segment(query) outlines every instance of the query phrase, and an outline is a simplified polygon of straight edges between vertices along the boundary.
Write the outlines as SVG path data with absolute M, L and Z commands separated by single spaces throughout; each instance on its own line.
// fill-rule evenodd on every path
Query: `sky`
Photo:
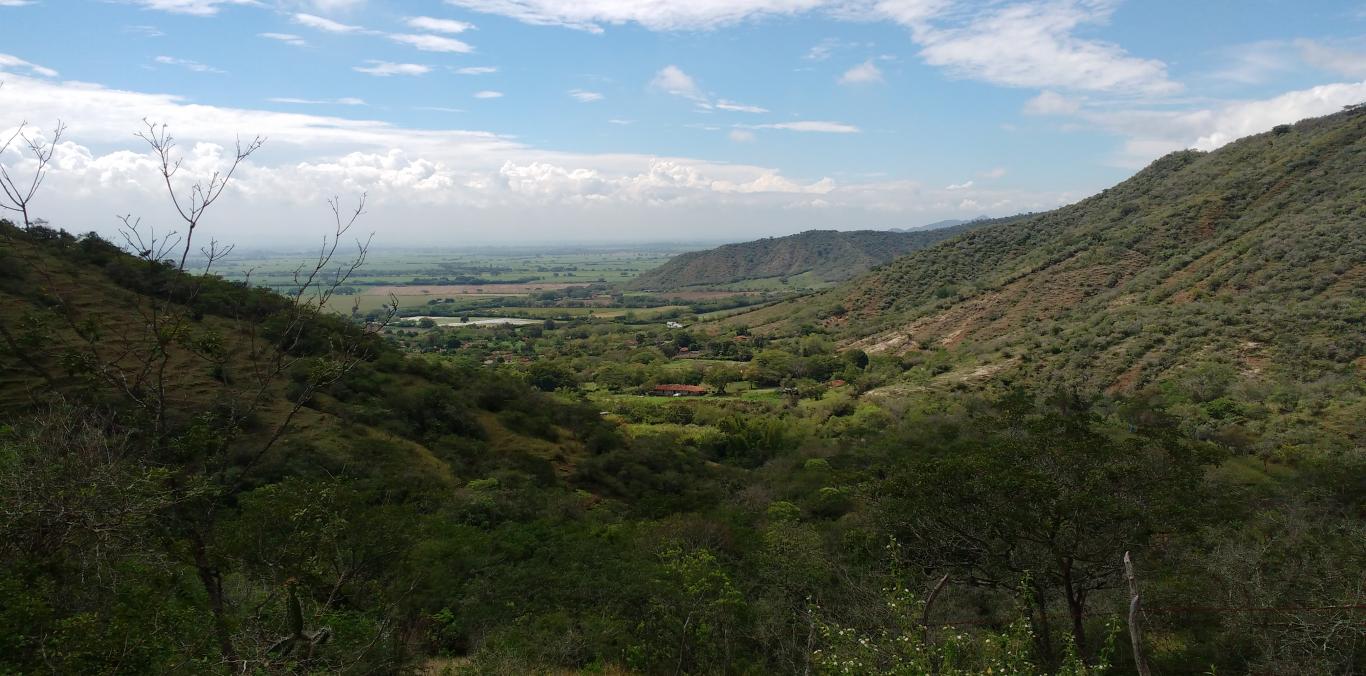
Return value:
M 167 125 L 183 163 L 174 185 L 180 190 L 225 168 L 238 138 L 265 137 L 264 147 L 245 162 L 203 224 L 219 238 L 248 246 L 296 245 L 316 240 L 329 226 L 328 197 L 369 200 L 361 225 L 386 246 L 564 242 L 738 240 L 813 229 L 906 228 L 944 219 L 1040 211 L 1071 203 L 1123 180 L 1163 154 L 1185 148 L 1210 150 L 1243 136 L 1366 100 L 1366 0 L 317 0 L 0 0 L 0 143 L 19 127 L 42 138 L 59 119 L 67 128 L 34 211 L 69 231 L 116 233 L 119 215 L 132 215 L 165 233 L 177 225 L 149 147 L 135 135 L 148 121 Z M 34 158 L 15 143 L 0 158 L 13 173 L 32 169 Z

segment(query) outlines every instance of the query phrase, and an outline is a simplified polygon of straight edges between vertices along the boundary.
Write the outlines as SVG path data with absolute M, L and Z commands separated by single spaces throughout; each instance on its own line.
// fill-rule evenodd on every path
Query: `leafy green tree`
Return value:
M 1092 594 L 1123 585 L 1122 553 L 1143 550 L 1157 533 L 1185 529 L 1201 512 L 1201 475 L 1209 458 L 1160 430 L 1116 437 L 1105 432 L 1098 417 L 1075 402 L 1039 408 L 1020 392 L 998 403 L 998 413 L 971 421 L 975 427 L 991 430 L 982 438 L 912 451 L 883 485 L 879 518 L 903 546 L 906 556 L 930 570 L 943 571 L 965 583 L 1018 592 L 1034 610 L 1036 627 L 1045 656 L 1052 655 L 1050 606 L 1059 599 L 1066 608 L 1073 641 L 1084 654 L 1088 647 L 1084 615 Z
M 575 389 L 578 385 L 577 378 L 572 370 L 558 362 L 548 361 L 539 361 L 531 365 L 528 371 L 528 382 L 534 387 L 543 391 L 555 391 L 561 389 Z

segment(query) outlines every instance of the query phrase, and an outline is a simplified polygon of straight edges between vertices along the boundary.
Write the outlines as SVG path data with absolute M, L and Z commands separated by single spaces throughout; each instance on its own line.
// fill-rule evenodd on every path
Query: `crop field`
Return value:
M 669 256 L 687 248 L 663 246 L 638 249 L 574 249 L 560 252 L 549 250 L 538 252 L 524 248 L 432 251 L 426 250 L 388 249 L 370 252 L 366 264 L 351 281 L 361 285 L 398 285 L 566 283 L 581 284 L 627 280 L 666 261 Z M 316 260 L 316 251 L 281 251 L 277 252 L 252 252 L 236 255 L 218 264 L 218 274 L 233 279 L 251 278 L 255 284 L 286 288 L 294 285 L 294 274 L 301 264 L 309 264 Z M 339 249 L 339 257 L 350 253 Z
M 415 311 L 436 303 L 487 303 L 498 298 L 523 298 L 579 287 L 607 287 L 620 284 L 667 261 L 673 255 L 690 247 L 675 245 L 653 245 L 636 248 L 611 247 L 597 248 L 484 248 L 465 251 L 388 249 L 370 252 L 365 265 L 340 289 L 328 305 L 333 311 L 367 313 L 379 311 L 396 298 L 403 311 Z M 231 280 L 249 280 L 252 284 L 287 291 L 296 286 L 296 272 L 316 260 L 316 252 L 296 251 L 246 252 L 217 263 L 216 273 Z M 350 252 L 339 251 L 338 259 Z

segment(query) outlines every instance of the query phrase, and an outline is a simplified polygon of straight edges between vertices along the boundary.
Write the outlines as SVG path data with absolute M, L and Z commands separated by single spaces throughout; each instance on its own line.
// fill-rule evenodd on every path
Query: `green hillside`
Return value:
M 1106 193 L 1049 214 L 978 223 L 829 290 L 733 315 L 680 306 L 668 318 L 617 313 L 496 326 L 419 319 L 388 324 L 324 310 L 353 264 L 324 255 L 291 296 L 185 270 L 162 245 L 118 247 L 97 236 L 0 223 L 0 673 L 347 674 L 1033 674 L 1188 673 L 1347 674 L 1366 670 L 1361 618 L 1366 540 L 1366 325 L 1366 115 L 1342 114 L 1277 130 L 1209 154 L 1175 153 Z M 1125 561 L 1137 561 L 1142 613 L 1135 617 Z
M 960 225 L 955 227 L 915 232 L 813 230 L 789 236 L 725 245 L 713 249 L 682 254 L 632 280 L 628 287 L 632 289 L 657 291 L 730 284 L 751 280 L 793 277 L 803 274 L 818 284 L 842 281 L 863 273 L 898 256 L 920 249 L 963 232 L 968 226 Z
M 821 295 L 732 320 L 787 331 L 802 323 L 819 325 L 866 351 L 905 355 L 945 349 L 970 357 L 978 366 L 1000 378 L 1025 378 L 1093 391 L 1131 392 L 1205 365 L 1222 373 L 1252 375 L 1265 382 L 1317 383 L 1334 391 L 1358 392 L 1366 346 L 1366 111 L 1357 110 L 1277 128 L 1210 153 L 1187 151 L 1168 155 L 1127 181 L 1075 205 L 1017 221 L 992 224 L 908 256 Z

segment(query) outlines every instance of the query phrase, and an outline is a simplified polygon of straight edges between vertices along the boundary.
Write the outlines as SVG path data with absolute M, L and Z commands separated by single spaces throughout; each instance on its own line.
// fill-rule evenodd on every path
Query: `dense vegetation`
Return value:
M 899 256 L 931 245 L 960 233 L 975 224 L 913 232 L 813 230 L 794 235 L 726 245 L 708 250 L 679 254 L 661 266 L 645 272 L 629 283 L 629 288 L 649 290 L 675 290 L 689 287 L 721 285 L 754 280 L 794 277 L 805 274 L 816 284 L 847 280 Z
M 1239 143 L 1220 153 L 1169 157 L 1121 187 L 1058 213 L 984 226 L 819 297 L 714 319 L 697 306 L 652 319 L 576 316 L 517 326 L 472 326 L 329 314 L 326 303 L 362 260 L 336 261 L 327 247 L 287 296 L 187 270 L 162 244 L 123 250 L 96 236 L 0 223 L 0 673 L 576 673 L 1069 674 L 1133 673 L 1138 654 L 1158 673 L 1353 674 L 1366 668 L 1361 608 L 1366 567 L 1366 459 L 1362 438 L 1362 166 L 1364 117 L 1336 116 Z M 1026 279 L 1003 317 L 966 325 L 959 340 L 925 322 L 988 297 Z M 1187 232 L 1191 194 L 1224 206 L 1210 241 Z M 1143 634 L 1131 649 L 1126 554 L 1136 565 Z M 644 396 L 663 384 L 704 385 L 706 397 Z M 1094 293 L 1072 271 L 1124 271 Z M 1112 388 L 1113 365 L 1143 365 L 1133 381 Z M 1293 170 L 1266 160 L 1273 152 L 1319 164 Z M 1274 173 L 1278 192 L 1257 191 Z M 1188 303 L 1169 297 L 1199 287 Z

